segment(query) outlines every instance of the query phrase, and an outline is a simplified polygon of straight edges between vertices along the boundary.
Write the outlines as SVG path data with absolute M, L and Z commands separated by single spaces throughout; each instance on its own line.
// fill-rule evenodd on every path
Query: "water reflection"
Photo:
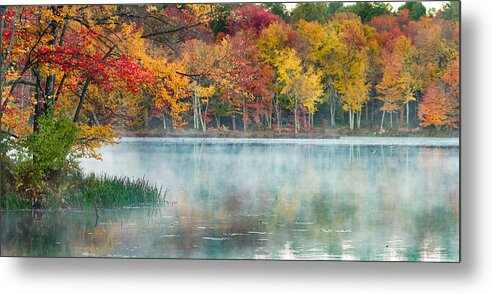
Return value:
M 103 211 L 95 227 L 95 212 L 82 212 L 46 213 L 37 220 L 28 212 L 2 212 L 2 255 L 67 256 L 103 256 L 165 258 L 288 259 L 450 261 L 457 261 L 459 257 L 459 156 L 457 148 L 382 146 L 261 145 L 247 144 L 230 145 L 145 143 L 136 141 L 123 143 L 113 148 L 104 149 L 104 162 L 88 161 L 82 162 L 87 170 L 146 178 L 168 189 L 167 205 L 159 208 L 129 208 Z

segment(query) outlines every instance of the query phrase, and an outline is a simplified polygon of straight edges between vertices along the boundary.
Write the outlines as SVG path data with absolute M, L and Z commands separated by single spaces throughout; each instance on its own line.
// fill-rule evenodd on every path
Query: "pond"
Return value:
M 459 262 L 459 139 L 399 138 L 346 138 L 322 140 L 296 139 L 233 139 L 123 138 L 120 144 L 102 149 L 103 161 L 82 160 L 84 171 L 145 178 L 166 190 L 165 205 L 157 207 L 127 207 L 100 211 L 98 220 L 94 211 L 75 211 L 34 213 L 30 211 L 1 211 L 1 255 L 31 256 L 68 256 L 219 259 L 274 259 Z

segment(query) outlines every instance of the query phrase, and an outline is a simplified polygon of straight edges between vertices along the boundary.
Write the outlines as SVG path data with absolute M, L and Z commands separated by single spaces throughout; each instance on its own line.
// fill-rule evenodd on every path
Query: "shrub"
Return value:
M 14 159 L 14 167 L 12 170 L 13 179 L 15 183 L 15 190 L 22 198 L 32 198 L 56 187 L 51 186 L 54 180 L 61 176 L 69 163 L 69 157 L 71 149 L 76 142 L 78 137 L 78 130 L 75 124 L 71 120 L 64 116 L 54 117 L 49 112 L 39 118 L 39 131 L 28 136 L 26 140 L 20 142 L 12 148 L 15 152 Z

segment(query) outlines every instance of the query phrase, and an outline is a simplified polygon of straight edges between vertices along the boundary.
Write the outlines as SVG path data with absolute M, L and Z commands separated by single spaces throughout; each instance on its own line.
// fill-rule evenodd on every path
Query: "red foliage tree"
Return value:
M 233 34 L 243 29 L 249 29 L 253 28 L 257 33 L 263 29 L 267 27 L 272 23 L 280 21 L 281 19 L 280 17 L 274 14 L 269 10 L 263 6 L 259 5 L 251 4 L 240 6 L 240 7 L 233 11 L 227 21 L 228 23 L 228 30 Z

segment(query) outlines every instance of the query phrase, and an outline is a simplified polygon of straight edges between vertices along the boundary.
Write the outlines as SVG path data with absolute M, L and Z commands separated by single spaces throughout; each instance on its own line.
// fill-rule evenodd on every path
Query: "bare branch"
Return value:
M 17 80 L 10 81 L 6 83 L 6 85 L 10 85 L 21 84 L 35 87 L 36 85 L 36 83 L 29 81 L 21 79 L 17 79 Z

